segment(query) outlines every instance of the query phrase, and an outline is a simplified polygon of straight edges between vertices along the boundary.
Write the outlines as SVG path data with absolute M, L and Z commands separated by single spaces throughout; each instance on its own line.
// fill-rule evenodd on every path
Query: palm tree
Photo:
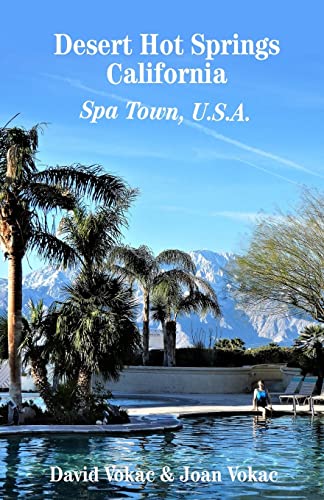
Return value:
M 177 320 L 180 315 L 196 313 L 203 317 L 205 317 L 209 311 L 217 317 L 221 314 L 216 294 L 207 281 L 199 277 L 184 272 L 180 277 L 178 273 L 169 273 L 161 276 L 155 287 L 153 297 L 153 319 L 160 321 L 162 326 L 164 343 L 164 360 L 163 364 L 166 366 L 175 366 L 176 362 L 175 356 L 176 352 L 176 332 Z
M 69 408 L 57 404 L 59 394 L 48 380 L 48 364 L 52 365 L 56 374 L 61 378 L 66 378 L 72 391 L 69 398 L 73 400 L 73 410 L 80 416 L 89 410 L 88 406 L 91 389 L 91 377 L 93 373 L 99 373 L 106 379 L 117 379 L 126 359 L 139 349 L 139 335 L 134 320 L 134 301 L 130 290 L 124 286 L 120 279 L 112 277 L 106 273 L 93 271 L 90 275 L 81 273 L 72 285 L 66 287 L 67 299 L 63 304 L 56 303 L 47 312 L 41 300 L 38 304 L 29 303 L 30 315 L 27 325 L 25 338 L 21 348 L 24 355 L 24 361 L 30 363 L 34 382 L 50 413 L 56 422 L 65 423 L 69 418 Z
M 106 208 L 100 207 L 94 212 L 87 212 L 85 207 L 77 207 L 72 213 L 61 220 L 59 228 L 60 234 L 75 252 L 81 264 L 79 276 L 74 284 L 67 288 L 69 298 L 59 311 L 60 316 L 65 318 L 63 323 L 59 318 L 60 325 L 69 325 L 69 331 L 68 338 L 82 351 L 85 357 L 77 355 L 80 362 L 78 376 L 78 386 L 82 395 L 89 393 L 92 372 L 99 370 L 100 359 L 95 363 L 95 356 L 100 356 L 100 349 L 94 345 L 100 341 L 100 330 L 95 320 L 95 311 L 104 308 L 102 314 L 112 308 L 117 307 L 115 314 L 121 316 L 122 307 L 128 307 L 128 317 L 133 318 L 131 310 L 134 306 L 131 289 L 126 290 L 121 279 L 114 278 L 108 273 L 103 271 L 107 255 L 112 246 L 117 244 L 121 235 L 121 226 L 126 226 L 127 222 L 123 207 Z M 103 376 L 116 378 L 122 366 L 112 359 L 112 347 L 108 348 L 103 353 L 106 357 L 106 361 L 101 363 Z M 115 348 L 123 355 L 130 349 L 132 352 L 134 346 L 138 347 L 138 340 L 137 331 L 134 330 L 134 339 L 129 339 L 126 334 L 125 326 L 122 326 L 120 317 L 120 328 L 125 328 L 125 342 L 129 344 L 129 349 L 124 348 L 122 353 L 119 347 Z M 103 330 L 101 342 L 105 342 L 105 330 Z M 98 289 L 101 289 L 102 297 L 98 297 Z M 72 365 L 76 366 L 75 355 Z M 114 334 L 110 331 L 109 335 L 112 339 Z M 92 331 L 93 339 L 88 339 Z M 126 301 L 123 305 L 122 301 L 123 296 Z M 77 331 L 75 326 L 77 322 L 79 325 Z M 82 313 L 82 320 L 77 316 Z M 91 313 L 91 305 L 93 301 L 93 310 Z M 93 292 L 93 298 L 89 293 Z M 70 328 L 70 320 L 73 324 Z
M 162 275 L 166 276 L 176 270 L 180 274 L 182 272 L 195 273 L 195 267 L 190 255 L 185 252 L 174 249 L 170 249 L 163 251 L 155 257 L 152 251 L 146 246 L 143 245 L 138 248 L 126 246 L 120 246 L 112 249 L 109 259 L 111 269 L 127 279 L 132 285 L 135 281 L 143 292 L 143 328 L 142 332 L 143 356 L 143 364 L 147 365 L 149 358 L 149 326 L 150 300 L 151 294 L 159 281 Z M 160 267 L 163 265 L 172 266 L 172 269 L 165 271 Z
M 104 173 L 99 166 L 86 167 L 82 165 L 52 167 L 41 170 L 37 169 L 35 156 L 38 148 L 38 126 L 28 131 L 20 128 L 0 128 L 0 244 L 8 263 L 8 340 L 10 383 L 10 396 L 19 407 L 21 403 L 21 362 L 18 348 L 21 342 L 22 320 L 22 261 L 27 251 L 36 251 L 40 257 L 45 258 L 52 263 L 65 265 L 75 262 L 75 253 L 67 244 L 56 237 L 49 229 L 47 223 L 47 214 L 54 209 L 70 210 L 74 208 L 78 199 L 82 196 L 87 196 L 95 202 L 102 202 L 108 207 L 127 207 L 135 195 L 119 177 Z
M 28 303 L 29 311 L 28 319 L 24 316 L 22 320 L 23 327 L 22 332 L 22 341 L 19 350 L 22 354 L 24 364 L 30 364 L 31 370 L 35 385 L 51 414 L 59 421 L 59 414 L 53 400 L 53 389 L 48 381 L 47 370 L 48 363 L 53 363 L 55 356 L 58 357 L 58 352 L 61 352 L 60 361 L 62 360 L 62 353 L 67 351 L 68 346 L 61 343 L 55 342 L 56 323 L 55 308 L 46 309 L 41 299 L 36 305 L 32 300 Z M 4 316 L 0 316 L 0 343 L 1 359 L 8 359 L 8 341 L 7 337 L 8 331 L 8 319 Z
M 167 333 L 165 328 L 167 317 L 167 301 L 165 296 L 156 292 L 152 294 L 151 307 L 151 316 L 153 320 L 161 323 L 161 327 L 163 336 L 163 346 L 164 350 L 163 359 L 163 366 L 168 366 L 168 362 L 169 350 Z
M 29 302 L 29 317 L 26 322 L 24 339 L 20 347 L 23 357 L 24 364 L 30 363 L 32 376 L 36 387 L 40 395 L 44 401 L 49 411 L 56 421 L 60 422 L 61 408 L 57 408 L 54 401 L 54 391 L 48 379 L 47 367 L 50 362 L 52 365 L 59 352 L 61 355 L 61 359 L 67 348 L 66 343 L 55 341 L 57 316 L 55 308 L 45 309 L 42 299 L 36 304 L 32 301 Z
M 139 336 L 135 321 L 135 304 L 132 291 L 124 285 L 121 278 L 113 277 L 107 272 L 93 270 L 92 273 L 81 273 L 71 285 L 66 287 L 67 298 L 58 311 L 57 333 L 60 339 L 69 346 L 69 350 L 62 365 L 62 374 L 77 373 L 77 383 L 79 399 L 85 402 L 91 388 L 91 377 L 93 373 L 101 374 L 105 379 L 117 379 L 125 361 L 139 349 Z
M 323 377 L 324 373 L 324 326 L 317 324 L 312 324 L 305 327 L 300 334 L 298 339 L 295 340 L 296 347 L 301 349 L 310 357 L 314 358 L 319 377 Z

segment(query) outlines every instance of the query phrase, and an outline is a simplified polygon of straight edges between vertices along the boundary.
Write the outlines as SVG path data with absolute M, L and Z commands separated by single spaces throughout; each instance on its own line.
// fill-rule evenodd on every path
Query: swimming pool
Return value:
M 324 419 L 300 417 L 281 417 L 265 423 L 250 416 L 211 418 L 204 417 L 183 419 L 183 428 L 180 432 L 142 436 L 118 437 L 92 436 L 72 436 L 13 437 L 0 439 L 0 498 L 24 498 L 31 495 L 33 499 L 52 498 L 128 499 L 161 498 L 170 500 L 191 499 L 229 499 L 280 498 L 311 499 L 324 498 Z M 62 471 L 72 470 L 94 472 L 94 482 L 50 482 L 52 469 L 53 479 L 59 479 L 59 466 Z M 255 482 L 253 474 L 260 479 L 260 471 L 264 471 L 263 479 L 275 471 L 276 482 Z M 144 474 L 153 471 L 146 482 L 130 480 L 134 471 Z M 119 471 L 113 481 L 108 481 L 105 466 L 111 472 L 114 464 Z M 169 473 L 173 474 L 174 481 L 160 478 L 164 467 L 168 467 Z M 253 469 L 251 482 L 241 482 L 249 471 L 249 466 Z M 207 482 L 208 476 L 202 471 L 208 471 L 211 480 L 213 470 L 215 479 Z M 129 475 L 127 479 L 120 477 L 129 467 Z M 193 473 L 186 482 L 187 471 Z

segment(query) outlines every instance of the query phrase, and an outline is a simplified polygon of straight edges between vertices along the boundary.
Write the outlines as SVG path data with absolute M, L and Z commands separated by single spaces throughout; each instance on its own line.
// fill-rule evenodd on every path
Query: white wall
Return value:
M 248 366 L 228 368 L 222 367 L 215 368 L 167 367 L 128 367 L 122 372 L 118 382 L 109 382 L 105 384 L 108 389 L 116 392 L 140 394 L 181 393 L 188 394 L 193 393 L 202 394 L 235 393 L 251 392 L 253 386 L 257 380 L 264 379 L 271 392 L 283 392 L 292 377 L 299 374 L 300 370 L 296 368 L 288 368 L 284 365 L 267 365 Z M 22 381 L 22 391 L 31 391 L 36 390 L 31 376 L 23 376 Z M 6 372 L 9 384 L 9 370 L 7 364 L 1 368 Z
M 195 393 L 201 394 L 234 393 L 240 393 L 251 392 L 252 387 L 257 380 L 264 379 L 271 391 L 280 392 L 284 390 L 291 377 L 300 373 L 300 369 L 289 369 L 284 372 L 284 365 L 258 365 L 252 366 L 226 368 L 200 368 L 176 367 L 172 368 L 166 367 L 129 367 L 124 370 L 121 375 L 119 381 L 115 382 L 110 381 L 105 384 L 106 388 L 114 392 L 130 393 L 139 394 L 182 393 L 186 394 Z

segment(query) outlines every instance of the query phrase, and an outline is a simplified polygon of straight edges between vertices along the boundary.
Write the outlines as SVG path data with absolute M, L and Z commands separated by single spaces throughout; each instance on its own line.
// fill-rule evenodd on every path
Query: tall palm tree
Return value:
M 169 274 L 162 275 L 159 281 L 154 288 L 153 299 L 153 319 L 160 321 L 162 326 L 164 343 L 164 366 L 175 366 L 176 362 L 176 332 L 177 320 L 180 315 L 196 313 L 204 317 L 210 312 L 218 317 L 221 313 L 216 294 L 213 289 L 207 281 L 199 277 L 183 273 L 181 277 L 175 273 L 170 272 Z
M 311 324 L 303 329 L 299 336 L 295 341 L 295 345 L 302 350 L 310 357 L 314 358 L 316 367 L 318 371 L 318 375 L 323 378 L 324 374 L 324 326 L 317 324 Z
M 68 298 L 62 303 L 57 303 L 46 315 L 42 304 L 30 305 L 30 334 L 24 344 L 25 357 L 31 361 L 35 384 L 45 401 L 48 408 L 52 407 L 53 391 L 48 381 L 46 367 L 50 362 L 58 377 L 67 376 L 69 380 L 74 380 L 77 386 L 80 400 L 85 401 L 90 392 L 92 373 L 100 370 L 104 376 L 116 378 L 122 366 L 122 360 L 134 347 L 138 348 L 138 331 L 133 328 L 134 335 L 130 339 L 125 325 L 122 321 L 125 312 L 123 308 L 128 307 L 128 318 L 132 320 L 134 302 L 130 290 L 126 290 L 121 281 L 104 272 L 103 265 L 110 247 L 118 242 L 121 235 L 121 225 L 127 225 L 124 207 L 105 208 L 100 206 L 90 213 L 84 205 L 80 205 L 61 219 L 58 229 L 59 234 L 75 253 L 76 257 L 79 262 L 77 279 L 64 290 Z M 108 312 L 113 310 L 114 322 L 117 329 L 117 318 L 121 329 L 124 334 L 124 346 L 114 330 L 113 322 Z M 108 324 L 103 328 L 104 320 Z M 57 415 L 52 408 L 51 413 Z
M 89 197 L 94 203 L 103 202 L 107 207 L 128 206 L 135 193 L 118 177 L 104 173 L 99 166 L 88 167 L 80 165 L 47 168 L 43 170 L 38 169 L 36 163 L 36 154 L 38 146 L 38 126 L 28 131 L 20 128 L 0 128 L 0 244 L 8 263 L 8 339 L 10 382 L 10 396 L 17 405 L 21 405 L 21 362 L 18 350 L 21 341 L 22 321 L 22 261 L 27 251 L 36 251 L 39 255 L 53 263 L 66 265 L 75 262 L 75 253 L 67 244 L 56 237 L 49 229 L 47 223 L 47 214 L 54 209 L 70 210 L 74 208 L 78 199 L 83 196 Z
M 92 372 L 99 370 L 99 364 L 94 363 L 94 357 L 99 356 L 98 349 L 94 344 L 100 340 L 100 330 L 95 320 L 95 310 L 100 311 L 101 318 L 108 310 L 118 306 L 115 315 L 122 315 L 122 307 L 128 307 L 128 317 L 133 317 L 131 310 L 134 306 L 131 289 L 126 290 L 121 279 L 113 278 L 110 273 L 104 271 L 103 267 L 106 261 L 107 255 L 112 246 L 118 244 L 121 234 L 121 226 L 126 226 L 127 222 L 123 207 L 106 208 L 100 207 L 94 212 L 87 212 L 85 207 L 79 206 L 69 215 L 62 218 L 59 227 L 59 231 L 65 242 L 73 248 L 80 262 L 80 272 L 76 282 L 68 288 L 69 298 L 59 311 L 60 316 L 64 316 L 64 323 L 60 317 L 60 325 L 65 324 L 70 326 L 68 337 L 85 355 L 84 359 L 78 355 L 80 363 L 78 375 L 78 386 L 82 395 L 89 393 Z M 110 366 L 109 361 L 112 357 L 113 347 L 107 348 L 106 359 L 102 367 L 102 374 L 113 377 L 117 377 L 122 364 L 118 365 L 114 360 Z M 134 330 L 134 339 L 129 339 L 125 333 L 125 340 L 131 349 L 134 344 L 138 347 L 137 331 Z M 103 330 L 101 343 L 105 341 L 105 330 Z M 82 322 L 80 318 L 75 319 L 75 314 L 82 314 Z M 113 337 L 113 331 L 109 331 L 110 341 Z M 97 296 L 100 288 L 102 297 Z M 93 310 L 91 313 L 91 306 L 93 300 Z M 93 334 L 92 340 L 87 338 Z M 91 291 L 94 297 L 89 296 Z M 121 303 L 124 297 L 125 304 Z M 123 319 L 119 318 L 120 325 Z M 74 358 L 73 365 L 77 364 Z M 74 325 L 69 325 L 70 320 Z M 78 322 L 78 330 L 75 329 Z M 121 324 L 120 328 L 125 328 Z M 117 351 L 121 349 L 117 346 Z
M 168 366 L 169 351 L 168 342 L 167 332 L 165 327 L 167 318 L 167 301 L 164 295 L 160 294 L 154 291 L 152 295 L 151 306 L 151 314 L 152 320 L 160 323 L 162 331 L 163 337 L 163 347 L 164 351 L 163 356 L 163 366 Z
M 192 273 L 195 272 L 195 266 L 189 254 L 185 252 L 175 249 L 168 249 L 155 256 L 151 250 L 146 246 L 143 245 L 137 248 L 126 246 L 121 246 L 113 248 L 110 254 L 109 260 L 111 269 L 127 279 L 132 285 L 135 281 L 143 292 L 143 313 L 142 317 L 143 323 L 142 336 L 143 364 L 147 366 L 149 358 L 149 327 L 150 299 L 152 291 L 162 275 L 167 275 L 176 268 L 181 274 L 181 271 Z M 165 271 L 161 268 L 162 265 L 171 266 L 173 269 Z

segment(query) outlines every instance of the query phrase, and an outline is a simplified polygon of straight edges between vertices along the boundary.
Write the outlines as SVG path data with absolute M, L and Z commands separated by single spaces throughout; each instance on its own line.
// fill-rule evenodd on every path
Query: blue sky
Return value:
M 15 124 L 27 127 L 41 121 L 49 124 L 40 140 L 39 161 L 44 164 L 100 163 L 109 171 L 120 175 L 141 192 L 131 211 L 129 229 L 125 234 L 125 242 L 135 246 L 145 243 L 157 252 L 170 247 L 188 250 L 205 248 L 217 251 L 241 251 L 256 213 L 273 213 L 278 206 L 284 210 L 296 205 L 302 185 L 323 189 L 324 184 L 323 147 L 324 91 L 324 62 L 322 33 L 323 5 L 317 1 L 273 2 L 264 6 L 256 1 L 203 1 L 183 7 L 176 2 L 125 1 L 69 2 L 58 0 L 52 3 L 36 1 L 2 6 L 1 52 L 0 119 L 2 125 L 17 112 L 21 113 Z M 190 36 L 195 33 L 204 33 L 207 39 L 229 39 L 237 32 L 241 38 L 259 39 L 267 37 L 280 40 L 281 53 L 263 62 L 251 57 L 217 57 L 213 63 L 217 67 L 224 67 L 228 76 L 228 85 L 109 85 L 104 74 L 110 62 L 120 62 L 126 67 L 149 61 L 163 61 L 174 67 L 204 65 L 205 61 L 190 54 Z M 78 118 L 84 100 L 93 100 L 99 105 L 119 105 L 122 109 L 124 100 L 134 100 L 153 105 L 178 106 L 188 121 L 179 126 L 174 122 L 130 121 L 123 118 L 91 124 Z M 135 42 L 133 56 L 54 56 L 55 46 L 54 33 L 68 33 L 74 39 L 119 39 L 128 35 Z M 247 123 L 201 122 L 199 127 L 193 127 L 189 116 L 195 102 L 227 102 L 233 110 L 242 101 L 251 120 Z M 179 34 L 184 41 L 185 56 L 169 56 L 141 57 L 137 52 L 140 33 L 159 33 L 161 37 L 173 39 Z M 0 263 L 0 275 L 6 276 L 6 265 Z

